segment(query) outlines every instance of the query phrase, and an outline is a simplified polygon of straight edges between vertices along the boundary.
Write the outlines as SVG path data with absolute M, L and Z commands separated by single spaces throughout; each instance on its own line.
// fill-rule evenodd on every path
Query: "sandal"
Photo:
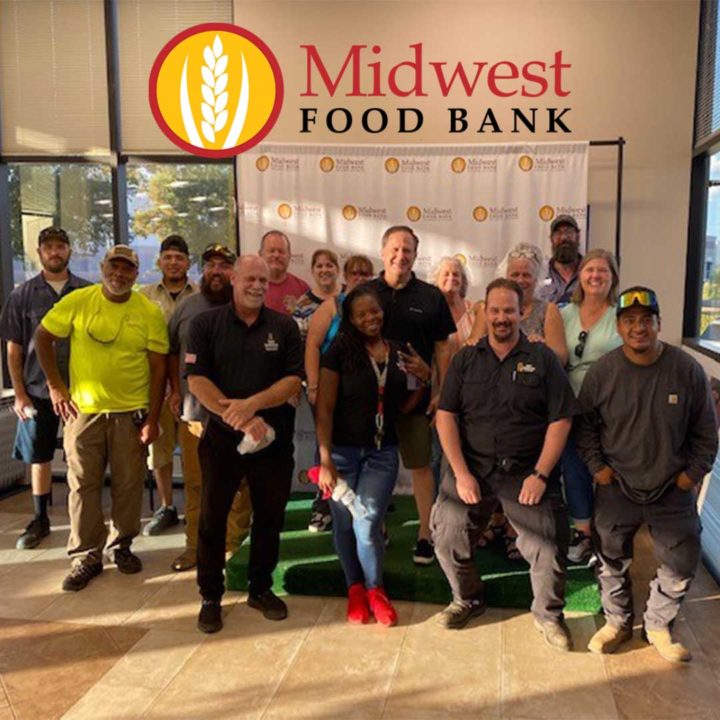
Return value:
M 517 535 L 512 535 L 509 533 L 515 531 L 507 521 L 503 529 L 505 530 L 504 537 L 505 553 L 508 560 L 513 562 L 518 561 L 523 561 L 524 559 L 521 553 L 517 547 Z
M 492 544 L 501 540 L 504 535 L 506 521 L 504 515 L 500 514 L 499 515 L 493 514 L 493 515 L 488 525 L 477 541 L 477 548 L 485 548 Z

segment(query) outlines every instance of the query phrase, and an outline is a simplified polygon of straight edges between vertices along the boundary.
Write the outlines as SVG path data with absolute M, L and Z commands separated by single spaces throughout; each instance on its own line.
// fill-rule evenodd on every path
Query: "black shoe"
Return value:
M 312 512 L 311 519 L 308 525 L 308 529 L 310 532 L 317 533 L 325 532 L 331 530 L 332 524 L 332 518 L 330 514 L 324 514 L 320 512 Z
M 203 600 L 197 622 L 198 629 L 202 632 L 207 633 L 214 633 L 220 631 L 223 627 L 221 601 Z
M 130 549 L 126 547 L 122 547 L 114 550 L 113 555 L 113 560 L 119 571 L 125 574 L 134 574 L 139 573 L 142 569 L 142 562 L 139 557 L 132 553 Z
M 426 566 L 431 565 L 435 559 L 433 545 L 429 540 L 423 539 L 418 539 L 415 547 L 413 551 L 413 561 L 415 565 Z
M 269 589 L 260 595 L 249 595 L 247 602 L 248 606 L 261 611 L 266 619 L 279 621 L 287 618 L 288 611 L 285 603 Z
M 16 549 L 20 550 L 36 548 L 42 540 L 50 534 L 50 525 L 48 516 L 38 518 L 34 518 L 27 526 L 24 532 L 18 538 L 16 542 Z
M 478 600 L 466 602 L 454 601 L 443 610 L 437 617 L 437 624 L 448 629 L 459 629 L 465 627 L 472 617 L 477 617 L 485 612 L 486 607 L 485 603 Z
M 103 571 L 103 567 L 102 563 L 95 563 L 89 564 L 83 563 L 73 567 L 70 572 L 65 578 L 62 585 L 63 591 L 79 591 L 85 588 L 91 580 Z
M 179 524 L 179 519 L 177 511 L 174 506 L 162 506 L 154 513 L 153 518 L 143 529 L 143 536 L 155 536 L 160 534 L 171 527 L 175 526 Z

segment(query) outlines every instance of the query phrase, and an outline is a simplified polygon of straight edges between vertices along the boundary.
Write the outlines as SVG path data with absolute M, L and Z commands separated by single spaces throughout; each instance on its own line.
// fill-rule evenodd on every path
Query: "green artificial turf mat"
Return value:
M 311 511 L 312 494 L 294 494 L 287 506 L 284 532 L 281 536 L 280 561 L 274 573 L 274 591 L 279 594 L 330 596 L 347 596 L 342 571 L 332 541 L 332 533 L 312 533 L 306 530 Z M 446 579 L 436 562 L 428 567 L 417 567 L 412 562 L 412 549 L 416 540 L 417 524 L 415 505 L 412 497 L 398 496 L 394 498 L 395 511 L 387 513 L 386 522 L 391 544 L 386 551 L 384 566 L 385 588 L 392 599 L 446 604 L 451 598 Z M 487 605 L 498 607 L 529 609 L 532 597 L 528 565 L 524 562 L 509 562 L 502 548 L 492 546 L 476 551 L 476 562 L 486 586 Z M 600 609 L 600 599 L 592 570 L 585 566 L 570 566 L 566 591 L 566 610 L 597 613 Z M 226 567 L 227 587 L 232 590 L 243 591 L 247 589 L 247 569 L 249 546 L 247 540 L 240 549 L 228 562 Z

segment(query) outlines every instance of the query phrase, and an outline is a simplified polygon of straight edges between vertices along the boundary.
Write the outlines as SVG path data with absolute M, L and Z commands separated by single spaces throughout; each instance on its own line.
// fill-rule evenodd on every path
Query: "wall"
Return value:
M 644 283 L 659 288 L 663 307 L 665 340 L 679 342 L 681 332 L 699 2 L 365 2 L 235 2 L 233 21 L 259 35 L 277 55 L 285 79 L 285 102 L 277 124 L 267 139 L 274 142 L 385 143 L 450 143 L 612 139 L 622 135 L 627 140 L 624 178 L 622 284 Z M 454 91 L 443 99 L 433 84 L 427 86 L 428 97 L 331 98 L 314 75 L 320 98 L 299 97 L 305 89 L 306 61 L 301 45 L 314 44 L 332 75 L 336 75 L 352 44 L 380 45 L 383 53 L 367 57 L 367 63 L 380 58 L 385 68 L 413 57 L 409 45 L 422 42 L 425 61 L 464 62 L 470 69 L 472 62 L 510 60 L 520 65 L 537 58 L 551 63 L 557 50 L 572 67 L 564 72 L 563 85 L 570 95 L 557 98 L 551 91 L 537 99 L 499 98 L 484 90 L 469 98 Z M 616 149 L 595 147 L 591 152 L 589 187 L 591 210 L 590 245 L 614 247 Z M 331 133 L 320 120 L 323 110 L 340 106 L 359 111 L 369 107 L 385 107 L 392 117 L 397 106 L 418 107 L 426 118 L 419 133 L 402 135 L 391 125 L 387 132 L 374 136 L 354 128 L 342 136 Z M 510 107 L 526 108 L 571 107 L 565 117 L 572 133 L 552 135 L 543 130 L 513 134 Z M 485 108 L 492 107 L 505 132 L 500 134 L 448 133 L 447 108 L 451 105 L 468 108 L 471 129 L 479 127 Z M 300 134 L 300 107 L 318 106 L 318 122 L 311 134 Z

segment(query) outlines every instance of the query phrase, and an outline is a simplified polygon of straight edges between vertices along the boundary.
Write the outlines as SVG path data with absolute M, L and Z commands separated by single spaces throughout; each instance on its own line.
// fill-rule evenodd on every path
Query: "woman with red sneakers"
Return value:
M 410 372 L 423 382 L 429 382 L 430 368 L 416 354 L 382 337 L 383 313 L 375 292 L 366 286 L 359 286 L 350 292 L 343 303 L 340 329 L 332 346 L 322 357 L 316 409 L 316 426 L 320 457 L 319 487 L 326 492 L 332 492 L 342 479 L 357 497 L 352 509 L 338 501 L 330 501 L 334 541 L 344 572 L 348 589 L 348 622 L 367 623 L 372 613 L 378 623 L 388 626 L 397 624 L 397 614 L 383 588 L 382 566 L 384 551 L 382 524 L 396 482 L 398 469 L 397 438 L 394 425 L 398 413 L 410 411 L 422 396 L 422 388 L 410 392 L 408 385 L 415 387 L 420 383 L 408 381 Z

